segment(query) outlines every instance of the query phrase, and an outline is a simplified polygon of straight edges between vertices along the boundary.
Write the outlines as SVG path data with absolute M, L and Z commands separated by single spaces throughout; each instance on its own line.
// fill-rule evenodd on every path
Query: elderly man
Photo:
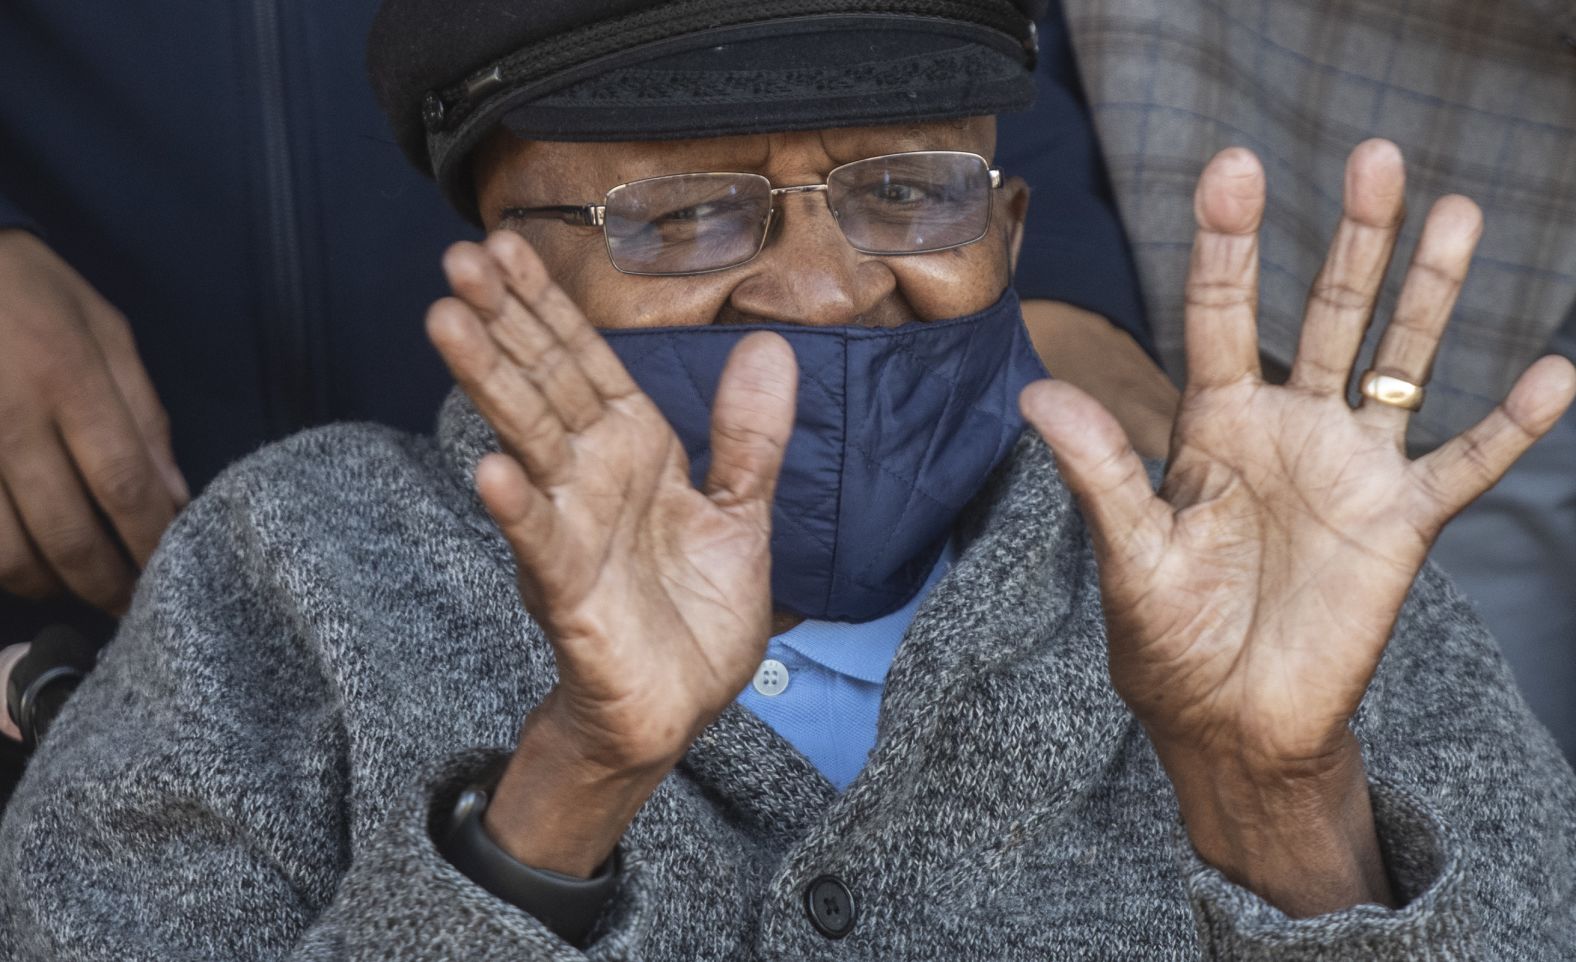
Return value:
M 1061 957 L 1267 959 L 1562 958 L 1576 939 L 1576 779 L 1520 701 L 1484 630 L 1423 558 L 1443 522 L 1484 489 L 1571 403 L 1576 373 L 1563 359 L 1540 360 L 1482 423 L 1416 462 L 1401 443 L 1481 225 L 1474 205 L 1456 196 L 1435 205 L 1356 410 L 1344 396 L 1401 218 L 1402 160 L 1387 142 L 1364 143 L 1349 159 L 1344 216 L 1308 307 L 1301 350 L 1285 388 L 1260 380 L 1253 318 L 1263 171 L 1245 150 L 1220 154 L 1198 183 L 1187 339 L 1189 380 L 1160 494 L 1114 420 L 1077 388 L 1043 380 L 1007 286 L 1028 196 L 1011 172 L 991 167 L 995 114 L 1027 103 L 1033 11 L 1010 0 L 815 0 L 778 4 L 388 0 L 373 35 L 373 73 L 398 132 L 458 207 L 496 232 L 444 258 L 454 295 L 431 308 L 427 330 L 460 383 L 432 440 L 356 425 L 304 433 L 234 467 L 183 514 L 149 567 L 118 640 L 62 717 L 0 828 L 0 953 L 15 958 L 1040 959 Z

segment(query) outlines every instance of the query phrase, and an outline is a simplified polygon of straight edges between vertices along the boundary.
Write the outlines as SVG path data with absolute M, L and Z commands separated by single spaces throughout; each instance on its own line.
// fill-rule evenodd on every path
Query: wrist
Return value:
M 667 763 L 615 769 L 595 760 L 595 754 L 584 752 L 553 707 L 555 701 L 551 695 L 524 721 L 519 742 L 483 816 L 482 827 L 497 845 L 523 865 L 578 878 L 588 878 L 611 855 L 637 811 L 677 761 L 678 755 Z
M 455 808 L 450 827 L 440 842 L 440 849 L 451 864 L 484 889 L 533 916 L 571 945 L 581 946 L 614 891 L 620 874 L 617 852 L 589 878 L 572 877 L 523 865 L 503 851 L 485 830 L 481 818 L 489 800 L 486 791 L 474 787 L 463 793 Z
M 1209 758 L 1156 747 L 1177 794 L 1178 806 L 1190 840 L 1200 857 L 1230 879 L 1294 917 L 1316 916 L 1366 902 L 1395 904 L 1378 844 L 1365 770 L 1356 740 L 1349 732 L 1336 752 L 1311 764 L 1264 765 L 1237 758 Z

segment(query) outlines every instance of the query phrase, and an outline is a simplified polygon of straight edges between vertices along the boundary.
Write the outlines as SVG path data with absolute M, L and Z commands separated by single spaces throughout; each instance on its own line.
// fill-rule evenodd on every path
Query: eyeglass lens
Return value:
M 868 254 L 903 254 L 948 249 L 981 239 L 988 226 L 990 210 L 990 178 L 988 165 L 978 156 L 962 153 L 926 152 L 867 159 L 838 168 L 828 177 L 828 202 L 850 244 Z
M 604 223 L 609 254 L 618 270 L 642 274 L 683 274 L 718 270 L 748 261 L 763 248 L 772 205 L 772 188 L 765 176 L 743 173 L 695 173 L 648 178 L 620 186 L 606 195 Z M 907 254 L 947 249 L 977 241 L 988 228 L 990 212 L 990 175 L 988 165 L 977 155 L 948 152 L 919 152 L 864 159 L 835 169 L 827 180 L 827 203 L 851 246 L 870 254 Z
M 604 226 L 610 255 L 617 269 L 632 273 L 679 274 L 721 269 L 750 259 L 762 248 L 771 204 L 771 185 L 764 176 L 735 173 L 700 173 L 655 177 L 622 185 L 607 194 Z

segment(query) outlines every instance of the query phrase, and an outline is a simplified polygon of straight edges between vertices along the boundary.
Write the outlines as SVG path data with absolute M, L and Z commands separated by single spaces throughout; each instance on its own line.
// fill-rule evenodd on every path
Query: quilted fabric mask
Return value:
M 771 551 L 773 604 L 811 619 L 866 622 L 903 606 L 925 582 L 957 517 L 1024 429 L 1016 398 L 1025 385 L 1047 375 L 1028 339 L 1016 294 L 1009 289 L 993 306 L 977 314 L 950 320 L 910 323 L 895 328 L 819 327 L 791 324 L 680 327 L 602 332 L 637 382 L 664 413 L 688 453 L 697 485 L 709 468 L 710 409 L 723 366 L 734 344 L 753 330 L 771 330 L 783 336 L 794 349 L 800 370 L 797 418 L 775 494 Z

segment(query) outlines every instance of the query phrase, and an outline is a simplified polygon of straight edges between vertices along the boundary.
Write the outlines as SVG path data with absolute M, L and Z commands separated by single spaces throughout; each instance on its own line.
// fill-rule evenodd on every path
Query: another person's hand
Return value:
M 26 598 L 43 599 L 67 590 L 98 608 L 117 615 L 126 608 L 138 572 L 189 495 L 171 450 L 167 416 L 140 361 L 126 320 L 37 237 L 23 230 L 0 231 L 0 492 L 0 589 Z
M 611 851 L 635 811 L 705 727 L 740 693 L 758 666 L 771 631 L 770 527 L 773 490 L 793 424 L 797 372 L 791 348 L 776 334 L 753 334 L 738 344 L 723 375 L 714 404 L 711 471 L 701 490 L 693 486 L 686 453 L 658 409 L 633 382 L 612 350 L 550 278 L 538 257 L 518 235 L 499 231 L 480 244 L 462 243 L 450 249 L 443 264 L 456 296 L 437 302 L 428 314 L 428 332 L 458 381 L 498 434 L 504 453 L 486 456 L 476 470 L 477 490 L 517 556 L 520 595 L 554 647 L 560 679 L 551 696 L 526 719 L 515 756 L 486 813 L 484 826 L 503 847 L 529 866 L 587 876 Z
M 1165 481 L 1157 497 L 1119 426 L 1092 398 L 1065 383 L 1041 382 L 1024 391 L 1024 411 L 1052 446 L 1090 525 L 1100 566 L 1114 685 L 1146 729 L 1176 791 L 1193 844 L 1205 859 L 1293 915 L 1313 915 L 1360 902 L 1390 900 L 1359 748 L 1349 726 L 1431 543 L 1446 521 L 1493 484 L 1525 449 L 1552 426 L 1576 394 L 1576 370 L 1563 358 L 1545 357 L 1524 374 L 1503 404 L 1474 428 L 1416 462 L 1403 451 L 1409 411 L 1367 398 L 1354 410 L 1346 400 L 1352 372 L 1402 220 L 1403 174 L 1399 151 L 1385 141 L 1370 141 L 1354 150 L 1347 168 L 1344 215 L 1307 309 L 1298 357 L 1285 387 L 1262 381 L 1256 344 L 1257 232 L 1264 206 L 1264 173 L 1251 153 L 1237 148 L 1218 155 L 1202 174 L 1195 201 L 1199 226 L 1187 288 L 1186 342 L 1189 370 Z M 1446 197 L 1431 210 L 1395 311 L 1375 356 L 1375 371 L 1423 385 L 1482 227 L 1480 211 L 1466 198 Z

